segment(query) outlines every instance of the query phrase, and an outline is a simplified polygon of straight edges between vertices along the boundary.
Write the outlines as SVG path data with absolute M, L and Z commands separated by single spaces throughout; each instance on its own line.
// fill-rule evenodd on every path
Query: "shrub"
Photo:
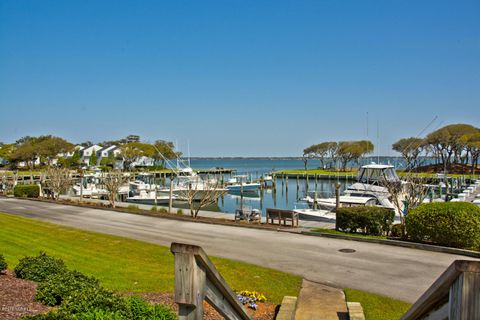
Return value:
M 149 304 L 142 299 L 138 297 L 128 297 L 126 301 L 130 319 L 149 320 L 173 320 L 177 319 L 176 315 L 169 307 L 162 305 L 153 305 Z
M 159 207 L 157 211 L 161 213 L 168 213 L 168 210 L 166 208 L 162 207 Z
M 58 305 L 67 297 L 71 295 L 76 291 L 82 290 L 89 287 L 99 287 L 99 281 L 93 277 L 89 277 L 77 271 L 70 271 L 62 273 L 54 274 L 47 277 L 44 282 L 40 283 L 37 288 L 36 299 L 47 305 L 53 306 Z
M 78 315 L 95 309 L 101 309 L 105 311 L 118 312 L 122 315 L 128 315 L 128 309 L 125 300 L 115 295 L 110 291 L 97 285 L 96 287 L 86 287 L 80 290 L 73 291 L 72 294 L 65 298 L 59 308 L 59 311 L 64 314 Z
M 61 273 L 65 273 L 67 269 L 64 263 L 61 259 L 54 258 L 47 255 L 42 251 L 38 256 L 34 257 L 25 257 L 21 259 L 17 265 L 14 270 L 17 277 L 23 279 L 32 280 L 38 282 L 46 281 L 45 280 L 48 276 Z
M 138 211 L 140 210 L 138 205 L 131 205 L 133 204 L 127 206 L 128 211 L 129 210 L 134 211 Z
M 182 209 L 178 209 L 176 213 L 179 215 L 183 215 L 184 213 Z
M 353 207 L 339 208 L 336 213 L 336 230 L 353 233 L 356 233 L 359 228 L 366 234 L 373 235 L 380 235 L 385 232 L 388 232 L 393 221 L 395 214 L 393 210 L 380 207 L 366 206 L 357 206 Z
M 0 272 L 1 272 L 7 269 L 8 268 L 8 264 L 7 264 L 3 255 L 1 253 L 0 256 Z
M 155 212 L 157 212 L 157 207 L 156 206 L 152 206 L 150 209 L 150 211 Z
M 82 313 L 77 316 L 76 315 L 76 319 L 87 320 L 124 320 L 125 318 L 121 313 L 117 311 L 113 312 L 114 311 L 108 311 L 101 309 L 93 309 Z
M 38 198 L 40 193 L 40 189 L 38 185 L 31 184 L 25 185 L 23 185 L 17 184 L 14 188 L 13 192 L 15 197 L 37 198 Z
M 398 238 L 404 237 L 405 233 L 405 226 L 402 224 L 393 224 L 391 227 L 391 231 L 390 236 Z
M 415 241 L 424 241 L 433 242 L 437 244 L 460 248 L 480 250 L 480 208 L 471 203 L 461 202 L 447 202 L 445 203 L 433 203 L 423 204 L 410 211 L 406 217 L 406 230 L 409 238 Z

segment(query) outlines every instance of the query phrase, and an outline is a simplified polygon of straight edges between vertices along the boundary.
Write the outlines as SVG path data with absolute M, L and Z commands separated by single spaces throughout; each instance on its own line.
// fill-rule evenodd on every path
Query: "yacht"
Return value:
M 373 163 L 368 165 L 362 166 L 359 170 L 357 178 L 357 182 L 349 186 L 339 198 L 340 207 L 359 206 L 378 206 L 396 210 L 392 202 L 391 195 L 386 185 L 393 183 L 401 183 L 401 182 L 395 171 L 394 166 L 390 165 L 382 165 Z M 316 199 L 308 196 L 303 199 L 313 208 L 315 201 L 318 208 L 332 210 L 336 208 L 336 198 L 320 198 Z

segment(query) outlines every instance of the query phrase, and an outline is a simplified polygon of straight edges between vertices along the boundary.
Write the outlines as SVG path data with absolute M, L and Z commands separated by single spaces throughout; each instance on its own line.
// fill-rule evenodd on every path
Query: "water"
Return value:
M 269 188 L 253 193 L 228 193 L 219 199 L 217 206 L 208 209 L 230 213 L 234 213 L 236 209 L 247 206 L 255 209 L 259 209 L 265 214 L 267 208 L 292 209 L 306 207 L 306 203 L 301 201 L 307 194 L 316 191 L 318 198 L 327 198 L 335 196 L 335 184 L 339 182 L 341 186 L 340 190 L 342 191 L 350 184 L 354 182 L 354 176 L 352 176 L 346 181 L 338 181 L 334 179 L 328 180 L 317 180 L 316 184 L 313 178 L 308 180 L 302 179 L 290 178 L 287 180 L 277 179 L 276 189 Z M 190 163 L 193 169 L 225 168 L 236 170 L 236 174 L 245 174 L 249 176 L 253 179 L 258 179 L 263 175 L 272 171 L 294 169 L 303 169 L 304 165 L 303 161 L 298 159 L 192 159 Z M 319 160 L 312 160 L 308 162 L 308 169 L 314 169 L 319 167 Z M 368 159 L 363 163 L 371 163 Z M 228 174 L 225 178 L 229 178 Z

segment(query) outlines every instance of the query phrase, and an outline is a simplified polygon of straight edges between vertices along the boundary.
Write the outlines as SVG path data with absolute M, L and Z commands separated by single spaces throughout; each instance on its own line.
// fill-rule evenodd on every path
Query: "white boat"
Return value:
M 108 191 L 105 189 L 97 187 L 100 183 L 100 177 L 101 177 L 99 173 L 94 173 L 90 174 L 85 174 L 82 181 L 79 182 L 72 186 L 73 191 L 76 196 L 80 196 L 90 198 L 99 198 L 108 195 Z
M 126 198 L 126 202 L 140 204 L 155 205 L 168 204 L 170 199 L 170 197 L 165 195 L 161 195 L 156 192 L 157 191 L 151 191 L 141 190 L 138 194 L 132 195 Z M 172 198 L 175 199 L 175 197 Z
M 304 209 L 294 209 L 293 211 L 299 214 L 299 219 L 302 220 L 307 220 L 322 221 L 327 222 L 334 221 L 336 218 L 336 214 L 333 212 L 326 210 L 306 208 Z
M 359 206 L 378 206 L 394 210 L 396 210 L 391 200 L 391 195 L 387 187 L 384 187 L 385 183 L 401 183 L 392 165 L 385 165 L 371 164 L 360 167 L 357 179 L 359 181 L 349 186 L 339 198 L 340 207 Z M 332 210 L 336 208 L 336 198 L 319 198 L 315 200 L 317 205 L 320 209 Z M 313 207 L 315 201 L 312 197 L 308 196 L 303 199 Z
M 232 176 L 232 178 L 227 181 L 225 188 L 229 191 L 243 192 L 246 191 L 255 191 L 259 189 L 261 185 L 260 183 L 248 181 L 248 177 L 245 175 L 235 175 L 237 176 Z

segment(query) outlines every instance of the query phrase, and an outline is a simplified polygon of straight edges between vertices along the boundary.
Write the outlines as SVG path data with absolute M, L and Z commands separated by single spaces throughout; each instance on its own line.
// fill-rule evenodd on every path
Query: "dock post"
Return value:
M 335 186 L 336 203 L 336 209 L 337 211 L 340 206 L 340 202 L 339 197 L 340 199 L 340 194 L 339 189 L 340 191 L 340 185 L 341 187 L 340 183 L 337 182 Z
M 288 174 L 286 177 L 285 188 L 286 186 L 286 190 L 288 193 Z

